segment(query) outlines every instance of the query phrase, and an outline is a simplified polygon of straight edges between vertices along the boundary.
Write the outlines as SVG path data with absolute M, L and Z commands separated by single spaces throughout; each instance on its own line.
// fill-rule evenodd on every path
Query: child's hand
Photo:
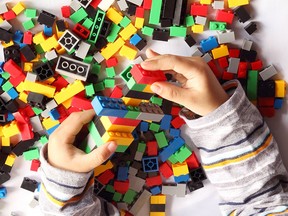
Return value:
M 157 82 L 152 85 L 151 88 L 155 93 L 164 98 L 182 105 L 189 109 L 195 113 L 202 116 L 206 115 L 214 110 L 224 103 L 228 99 L 228 95 L 225 92 L 209 67 L 200 57 L 183 57 L 171 55 L 160 55 L 149 49 L 146 52 L 148 59 L 140 64 L 145 70 L 162 70 L 172 74 L 176 80 L 180 83 L 182 87 L 176 86 L 168 82 Z
M 88 111 L 72 113 L 53 133 L 49 138 L 48 151 L 48 162 L 54 167 L 70 171 L 77 172 L 88 172 L 92 170 L 96 167 L 100 165 L 112 155 L 115 151 L 118 145 L 114 142 L 110 142 L 105 144 L 88 154 L 77 148 L 73 145 L 77 134 L 78 134 L 84 125 L 91 121 L 95 113 L 92 109 Z

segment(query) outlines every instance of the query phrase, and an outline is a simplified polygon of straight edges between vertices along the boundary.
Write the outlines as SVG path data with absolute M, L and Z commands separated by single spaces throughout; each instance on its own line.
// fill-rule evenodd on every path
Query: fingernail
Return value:
M 112 143 L 109 143 L 107 148 L 108 148 L 110 152 L 115 152 L 116 148 L 117 148 L 117 144 L 114 142 L 110 142 Z
M 157 84 L 152 84 L 151 87 L 151 89 L 153 92 L 158 94 L 161 90 L 161 87 Z

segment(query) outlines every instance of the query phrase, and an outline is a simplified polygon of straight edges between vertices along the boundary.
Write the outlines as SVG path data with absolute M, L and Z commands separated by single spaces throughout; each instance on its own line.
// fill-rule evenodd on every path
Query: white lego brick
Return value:
M 236 74 L 238 73 L 238 69 L 240 61 L 240 59 L 238 58 L 229 58 L 229 66 L 227 70 L 227 72 L 233 73 Z
M 64 77 L 63 77 L 69 84 L 74 83 L 76 79 L 71 77 L 66 76 Z
M 8 10 L 6 4 L 7 3 L 1 3 L 0 6 L 0 14 L 2 14 L 6 12 L 8 12 Z
M 140 210 L 143 206 L 144 204 L 148 202 L 152 194 L 146 190 L 144 189 L 143 191 L 137 200 L 133 205 L 132 208 L 130 208 L 129 212 L 133 214 L 134 215 L 136 215 Z
M 92 1 L 93 0 L 77 0 L 81 6 L 84 6 L 82 7 L 87 8 Z
M 118 2 L 117 0 L 118 7 L 119 7 L 121 11 L 126 11 L 128 9 L 128 5 L 126 1 L 127 0 L 119 0 Z
M 145 180 L 135 176 L 129 174 L 129 181 L 130 189 L 135 190 L 133 191 L 140 192 L 142 190 L 145 183 Z
M 96 52 L 98 53 L 95 53 L 93 57 L 96 62 L 99 63 L 100 63 L 105 60 L 105 59 L 100 52 Z
M 120 209 L 127 211 L 128 211 L 128 205 L 126 203 L 122 202 L 121 203 L 117 203 L 117 208 Z
M 8 102 L 12 99 L 11 98 L 10 96 L 7 92 L 3 92 L 0 96 L 6 104 Z
M 205 27 L 207 19 L 208 18 L 200 16 L 196 16 L 195 21 L 196 24 L 204 25 Z
M 261 77 L 264 81 L 267 80 L 277 74 L 277 72 L 276 68 L 272 65 L 263 70 L 259 73 Z
M 37 78 L 37 74 L 31 73 L 33 72 L 28 72 L 26 75 L 25 81 L 26 80 L 32 82 L 36 82 Z
M 81 41 L 79 45 L 79 47 L 76 51 L 76 56 L 82 59 L 85 59 L 88 53 L 91 46 L 91 45 L 83 41 Z
M 12 28 L 12 25 L 6 20 L 5 20 L 0 24 L 0 28 L 1 28 L 8 31 Z
M 127 0 L 125 1 L 130 2 L 138 6 L 141 6 L 143 2 L 143 0 Z
M 137 174 L 138 170 L 135 168 L 131 166 L 129 168 L 129 176 L 132 175 L 136 176 L 135 175 Z
M 234 31 L 228 30 L 224 31 L 217 31 L 217 35 L 218 43 L 221 44 L 231 43 L 235 41 L 235 35 Z
M 136 152 L 134 159 L 134 160 L 141 161 L 144 153 L 142 152 Z
M 70 6 L 74 11 L 78 11 L 81 7 L 81 6 L 80 2 L 76 0 L 72 0 L 70 4 Z
M 41 122 L 39 116 L 35 116 L 30 118 L 30 122 L 32 126 L 34 132 L 38 132 L 43 130 L 43 127 Z
M 33 198 L 29 204 L 30 207 L 33 208 L 34 208 L 39 205 L 39 202 L 35 199 Z
M 46 105 L 46 108 L 50 110 L 54 109 L 54 108 L 58 107 L 58 105 L 54 99 L 50 100 Z
M 214 1 L 212 4 L 213 9 L 218 10 L 223 10 L 224 9 L 224 5 L 225 5 L 224 1 Z
M 211 61 L 213 59 L 209 53 L 206 53 L 203 57 L 202 55 L 202 59 L 207 63 Z
M 197 56 L 201 57 L 203 54 L 199 49 L 199 48 L 196 47 L 194 51 L 193 51 L 191 56 Z
M 102 11 L 106 12 L 111 6 L 114 2 L 116 0 L 102 0 L 98 6 L 98 9 L 99 7 Z
M 45 58 L 49 61 L 56 59 L 58 56 L 58 55 L 54 49 L 50 51 L 45 53 Z
M 186 184 L 179 184 L 175 185 L 163 185 L 162 188 L 162 194 L 171 195 L 176 195 L 178 197 L 185 197 L 186 193 Z
M 244 39 L 243 41 L 242 48 L 243 50 L 250 51 L 252 47 L 253 43 L 252 41 Z
M 50 114 L 50 110 L 46 109 L 41 113 L 41 115 L 43 118 L 47 118 L 50 117 L 49 112 Z
M 92 150 L 97 146 L 91 134 L 89 133 L 87 136 L 87 146 L 89 146 L 90 150 Z
M 144 61 L 142 57 L 140 56 L 137 57 L 137 58 L 133 60 L 133 64 L 139 64 L 143 62 Z

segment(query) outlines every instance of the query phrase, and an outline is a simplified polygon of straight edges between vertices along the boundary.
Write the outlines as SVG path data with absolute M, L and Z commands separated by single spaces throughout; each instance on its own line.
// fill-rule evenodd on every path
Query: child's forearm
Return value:
M 211 182 L 215 185 L 219 192 L 221 198 L 220 209 L 227 215 L 231 214 L 233 211 L 235 215 L 248 215 L 255 214 L 260 215 L 260 211 L 268 213 L 285 211 L 288 206 L 288 194 L 284 192 L 287 185 L 287 172 L 283 165 L 276 143 L 269 129 L 255 106 L 248 101 L 242 88 L 238 82 L 234 81 L 225 84 L 226 87 L 237 87 L 235 91 L 228 101 L 207 116 L 194 120 L 185 120 L 192 131 L 190 131 L 193 142 L 199 147 L 203 166 Z

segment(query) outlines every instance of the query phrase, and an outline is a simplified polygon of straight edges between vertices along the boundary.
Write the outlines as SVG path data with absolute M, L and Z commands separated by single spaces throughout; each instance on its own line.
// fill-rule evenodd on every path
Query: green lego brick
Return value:
M 28 20 L 22 23 L 23 26 L 25 30 L 29 30 L 35 27 L 34 21 L 31 19 Z
M 193 16 L 190 15 L 185 18 L 186 27 L 190 27 L 196 24 L 195 23 Z
M 31 149 L 30 149 L 24 152 L 23 155 L 25 160 L 28 160 L 39 159 L 40 154 L 39 153 L 39 149 L 37 148 L 33 148 Z
M 122 20 L 120 22 L 120 26 L 122 26 L 124 28 L 128 26 L 131 22 L 131 20 L 126 16 L 124 16 Z
M 132 65 L 127 66 L 120 74 L 120 76 L 127 84 L 128 82 L 132 76 L 132 74 L 130 72 L 132 68 Z
M 95 63 L 92 65 L 92 69 L 91 70 L 93 74 L 99 75 L 99 74 L 101 70 L 101 64 Z
M 137 150 L 138 152 L 145 153 L 146 147 L 146 143 L 142 142 L 141 141 L 138 145 Z
M 152 2 L 150 14 L 149 20 L 149 24 L 156 25 L 160 23 L 161 10 L 162 4 L 162 0 L 153 0 Z
M 186 37 L 187 32 L 187 28 L 185 27 L 177 26 L 173 26 L 171 27 L 170 28 L 170 36 L 173 37 Z
M 96 92 L 103 91 L 105 89 L 104 84 L 103 82 L 101 82 L 94 84 L 95 93 Z
M 37 53 L 38 54 L 43 54 L 44 52 L 40 44 L 36 45 L 34 45 L 35 50 Z
M 81 7 L 78 11 L 74 12 L 70 17 L 71 21 L 76 24 L 77 23 L 78 23 L 87 17 L 88 15 L 84 8 Z
M 86 138 L 79 146 L 76 146 L 83 151 L 88 154 L 89 152 L 90 154 L 91 150 L 87 143 L 87 142 Z
M 136 119 L 139 115 L 140 113 L 140 109 L 137 107 L 129 106 L 127 107 L 128 111 L 124 118 Z
M 47 63 L 48 61 L 48 59 L 44 57 L 45 58 L 43 58 L 40 60 L 44 63 Z
M 93 84 L 91 83 L 92 84 L 85 85 L 85 90 L 86 96 L 91 97 L 95 94 L 95 92 Z
M 108 192 L 114 193 L 115 191 L 114 187 L 113 186 L 109 184 L 109 185 L 106 186 L 105 190 Z
M 162 148 L 168 146 L 168 142 L 166 138 L 165 133 L 162 131 L 163 132 L 155 133 L 155 137 L 159 148 Z
M 136 192 L 131 189 L 129 189 L 125 194 L 123 198 L 123 202 L 128 203 L 126 204 L 131 204 L 134 200 L 137 195 L 137 192 Z
M 160 125 L 156 123 L 152 122 L 149 127 L 149 130 L 156 132 L 158 132 L 160 129 Z
M 138 84 L 132 76 L 127 83 L 128 88 L 131 90 L 139 91 L 143 91 L 147 86 L 146 84 Z M 131 73 L 130 74 L 131 76 Z
M 90 134 L 97 146 L 98 147 L 99 147 L 104 144 L 104 143 L 94 123 L 91 121 L 88 125 L 88 130 L 90 133 Z
M 2 90 L 6 92 L 7 91 L 9 91 L 12 87 L 13 89 L 13 85 L 8 81 L 6 81 L 2 86 Z
M 36 107 L 32 107 L 33 111 L 34 111 L 35 115 L 38 115 L 42 113 L 44 111 L 42 110 L 41 109 Z
M 28 18 L 36 18 L 37 16 L 37 10 L 35 9 L 29 9 L 29 8 L 25 10 L 24 15 Z
M 106 78 L 104 81 L 104 84 L 105 88 L 114 88 L 115 86 L 115 79 Z
M 48 139 L 46 135 L 44 135 L 40 137 L 40 140 L 39 140 L 42 145 L 46 145 L 44 144 L 48 143 L 49 140 Z
M 174 155 L 172 155 L 167 159 L 173 164 L 179 163 L 178 162 L 178 161 Z
M 108 78 L 114 78 L 116 75 L 115 68 L 113 67 L 108 67 L 110 68 L 106 68 L 106 73 Z
M 224 22 L 220 22 L 210 21 L 209 25 L 209 29 L 212 30 L 223 30 L 221 31 L 226 30 L 226 25 L 228 25 Z
M 120 33 L 121 28 L 120 26 L 113 23 L 112 24 L 110 28 L 110 33 L 107 37 L 107 41 L 112 43 L 113 42 L 115 41 L 118 36 L 119 31 Z
M 190 149 L 185 145 L 181 147 L 178 151 L 174 153 L 175 158 L 181 163 L 183 163 L 192 153 Z
M 93 23 L 88 40 L 88 42 L 93 43 L 91 44 L 95 44 L 101 31 L 104 20 L 106 13 L 101 10 L 97 10 L 97 13 L 93 22 Z
M 74 49 L 73 48 L 70 52 L 66 52 L 70 55 L 74 54 L 76 50 Z
M 120 202 L 120 201 L 122 198 L 122 194 L 118 192 L 115 192 L 112 199 L 114 200 L 112 201 L 119 202 Z
M 157 105 L 162 106 L 163 99 L 155 96 L 153 96 L 150 98 L 150 102 Z
M 258 82 L 258 71 L 253 70 L 249 70 L 251 71 L 248 71 L 247 84 L 247 96 L 250 101 L 253 101 L 257 100 L 257 96 Z
M 87 18 L 86 18 L 82 25 L 83 26 L 88 29 L 90 29 L 92 27 L 93 23 L 93 21 L 91 19 Z
M 1 73 L 2 78 L 6 80 L 8 80 L 10 78 L 10 74 L 8 72 L 5 72 Z
M 146 26 L 144 26 L 141 30 L 142 34 L 144 34 L 144 35 L 152 37 L 153 35 L 154 29 L 150 27 Z
M 94 56 L 89 55 L 88 56 L 87 55 L 83 61 L 84 62 L 90 64 L 91 64 L 94 58 L 92 57 Z
M 122 153 L 126 151 L 129 147 L 130 146 L 124 145 L 118 145 L 115 152 L 121 152 Z

